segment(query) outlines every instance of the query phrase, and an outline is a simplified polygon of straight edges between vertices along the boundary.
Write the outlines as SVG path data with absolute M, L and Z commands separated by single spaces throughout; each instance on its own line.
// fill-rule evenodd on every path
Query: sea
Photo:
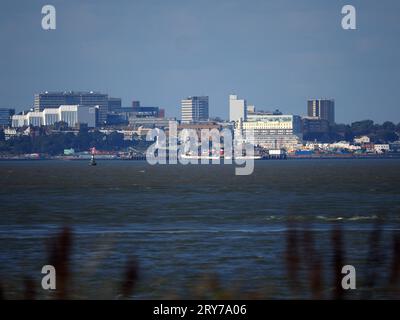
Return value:
M 399 291 L 395 284 L 398 279 L 400 215 L 400 159 L 308 159 L 303 160 L 274 160 L 256 161 L 253 174 L 246 176 L 236 176 L 234 165 L 150 165 L 145 161 L 99 160 L 97 166 L 89 166 L 87 161 L 38 160 L 26 161 L 0 161 L 0 288 L 4 297 L 14 299 L 26 297 L 27 292 L 39 299 L 57 298 L 56 293 L 42 288 L 42 267 L 52 263 L 51 252 L 61 248 L 54 245 L 62 231 L 70 235 L 69 252 L 62 263 L 69 265 L 61 271 L 67 288 L 66 299 L 126 299 L 203 298 L 267 299 L 400 298 Z M 338 282 L 346 274 L 341 274 L 343 265 L 353 266 L 356 273 L 356 289 L 340 290 Z M 124 294 L 124 280 L 132 285 Z

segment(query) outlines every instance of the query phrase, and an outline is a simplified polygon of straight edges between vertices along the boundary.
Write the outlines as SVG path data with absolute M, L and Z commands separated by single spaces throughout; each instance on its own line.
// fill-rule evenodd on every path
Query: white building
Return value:
M 302 143 L 301 122 L 301 118 L 299 116 L 291 115 L 273 115 L 264 114 L 260 115 L 255 115 L 251 117 L 248 117 L 247 121 L 238 121 L 239 124 L 236 130 L 240 130 L 246 138 L 252 132 L 254 136 L 253 141 L 247 140 L 250 143 L 269 149 L 277 149 L 284 148 L 287 150 L 292 150 L 298 147 L 298 145 Z
M 34 126 L 35 127 L 39 127 L 43 125 L 43 117 L 42 112 L 38 112 L 32 111 L 27 114 L 27 119 L 28 125 Z
M 231 122 L 235 122 L 240 120 L 245 121 L 247 117 L 247 103 L 245 99 L 238 99 L 238 95 L 229 95 L 229 121 Z
M 59 107 L 59 117 L 60 121 L 66 122 L 69 127 L 74 127 L 80 124 L 86 124 L 90 127 L 95 127 L 96 117 L 96 109 L 95 107 L 76 105 L 63 105 Z
M 13 128 L 5 128 L 4 130 L 5 140 L 9 140 L 11 138 L 22 135 L 22 133 L 18 132 L 17 129 Z
M 377 153 L 382 153 L 390 151 L 390 145 L 388 144 L 375 144 L 374 147 L 374 151 Z
M 79 124 L 86 124 L 90 127 L 95 127 L 96 119 L 96 107 L 77 105 L 62 105 L 58 108 L 49 108 L 42 111 L 31 111 L 26 114 L 18 115 L 14 115 L 12 118 L 12 127 L 36 126 L 35 127 L 52 125 L 58 122 L 62 121 L 67 123 L 69 127 L 75 127 Z
M 48 108 L 43 110 L 43 125 L 46 126 L 52 125 L 59 121 L 59 108 Z
M 12 127 L 16 128 L 17 127 L 21 127 L 28 126 L 28 118 L 26 114 L 23 114 L 19 115 L 13 115 L 11 119 Z
M 370 143 L 370 138 L 367 136 L 361 136 L 359 137 L 355 137 L 354 139 L 354 143 L 357 144 L 365 144 Z

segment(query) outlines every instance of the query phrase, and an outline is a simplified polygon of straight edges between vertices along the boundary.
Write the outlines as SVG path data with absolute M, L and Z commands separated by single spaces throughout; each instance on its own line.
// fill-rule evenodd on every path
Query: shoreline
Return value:
M 297 160 L 336 160 L 334 159 L 343 160 L 361 160 L 369 159 L 373 160 L 396 159 L 400 159 L 400 152 L 399 154 L 383 155 L 356 155 L 358 156 L 350 155 L 315 155 L 311 156 L 309 155 L 305 156 L 303 155 L 301 156 L 287 155 L 286 158 L 268 158 L 254 159 L 254 161 L 258 161 Z M 70 157 L 60 157 L 62 156 L 32 158 L 20 156 L 14 157 L 0 157 L 0 161 L 88 161 L 91 160 L 86 158 Z M 130 158 L 121 158 L 117 157 L 113 158 L 107 157 L 102 157 L 100 156 L 95 159 L 101 161 L 146 161 L 146 157 Z

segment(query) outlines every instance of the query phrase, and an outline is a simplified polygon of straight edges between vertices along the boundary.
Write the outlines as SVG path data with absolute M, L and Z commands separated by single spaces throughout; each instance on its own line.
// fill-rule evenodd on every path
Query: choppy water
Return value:
M 21 296 L 22 279 L 29 275 L 40 285 L 40 269 L 47 262 L 46 242 L 64 226 L 71 226 L 73 233 L 72 267 L 74 272 L 71 284 L 74 298 L 115 298 L 127 258 L 135 256 L 139 264 L 139 281 L 133 298 L 188 297 L 208 283 L 204 278 L 218 278 L 221 287 L 234 291 L 233 297 L 244 297 L 255 292 L 262 298 L 310 297 L 307 276 L 309 268 L 303 266 L 298 289 L 292 290 L 289 284 L 286 263 L 288 228 L 297 228 L 300 235 L 304 236 L 303 230 L 311 230 L 315 240 L 315 248 L 323 264 L 324 282 L 322 297 L 330 298 L 332 290 L 332 229 L 340 227 L 343 231 L 344 263 L 357 266 L 358 291 L 346 294 L 350 298 L 368 294 L 373 297 L 397 297 L 385 288 L 393 259 L 392 236 L 399 230 L 400 216 L 400 160 L 288 160 L 284 161 L 258 161 L 251 176 L 234 176 L 234 166 L 220 165 L 183 166 L 179 165 L 149 166 L 145 162 L 125 161 L 99 161 L 98 167 L 89 167 L 87 162 L 77 161 L 0 161 L 0 263 L 1 281 L 5 295 L 13 298 Z M 378 240 L 373 243 L 379 250 L 379 260 L 371 265 L 371 232 L 377 228 L 381 230 Z M 366 289 L 370 270 L 378 274 L 372 288 Z M 308 252 L 299 250 L 301 264 L 307 262 Z M 46 294 L 37 289 L 39 297 L 46 298 Z

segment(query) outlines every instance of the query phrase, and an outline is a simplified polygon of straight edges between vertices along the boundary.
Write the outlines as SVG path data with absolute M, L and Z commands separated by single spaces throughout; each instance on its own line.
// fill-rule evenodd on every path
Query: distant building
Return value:
M 45 109 L 42 111 L 43 115 L 43 125 L 46 126 L 52 125 L 57 122 L 60 121 L 60 113 L 59 108 L 47 108 L 49 109 Z
M 15 114 L 15 110 L 14 109 L 4 108 L 0 108 L 0 128 L 4 128 L 12 126 L 11 125 L 11 117 Z
M 38 93 L 34 95 L 34 110 L 38 112 L 42 111 L 47 108 L 57 108 L 61 105 L 63 105 L 67 104 L 67 100 L 74 100 L 74 97 L 72 93 L 62 92 L 49 92 L 45 91 L 47 92 Z
M 98 115 L 97 124 L 100 125 L 106 123 L 109 104 L 109 100 L 108 96 L 109 95 L 91 91 L 87 92 L 76 92 L 72 91 L 62 92 L 47 92 L 35 94 L 34 106 L 34 110 L 37 112 L 43 111 L 44 109 L 51 108 L 57 108 L 63 105 L 77 105 L 95 107 L 93 106 L 98 106 Z
M 21 134 L 23 133 L 19 131 L 15 128 L 5 128 L 4 131 L 5 136 L 5 140 L 8 140 L 15 137 L 23 135 Z
M 144 106 L 140 106 L 140 104 L 133 104 L 136 106 L 128 107 L 115 108 L 112 112 L 108 112 L 106 125 L 123 125 L 128 124 L 130 118 L 165 118 L 165 110 L 158 107 Z
M 12 116 L 12 127 L 16 128 L 18 127 L 31 126 L 36 127 L 53 125 L 57 122 L 66 122 L 69 127 L 75 127 L 79 124 L 87 124 L 88 127 L 96 127 L 96 107 L 76 105 L 62 105 L 57 108 L 44 109 L 43 111 L 31 111 L 25 114 L 16 115 Z
M 339 149 L 354 151 L 362 149 L 360 148 L 362 147 L 353 145 L 347 141 L 339 141 L 334 143 L 328 144 L 328 150 Z
M 26 114 L 22 113 L 21 114 L 15 115 L 12 116 L 12 122 L 11 126 L 14 128 L 23 127 L 28 126 L 28 118 Z
M 132 110 L 133 115 L 137 117 L 152 117 L 159 118 L 160 116 L 160 108 L 158 107 L 145 106 L 141 106 L 139 107 L 133 107 Z
M 335 123 L 335 103 L 333 99 L 311 99 L 313 100 L 308 100 L 307 110 L 309 118 L 310 117 L 315 117 L 326 120 L 328 121 L 331 126 Z
M 121 98 L 117 98 L 109 97 L 108 100 L 108 112 L 112 112 L 116 109 L 120 109 L 122 106 L 122 100 Z
M 28 120 L 27 121 L 29 126 L 38 127 L 44 125 L 43 120 L 43 114 L 42 112 L 32 111 L 30 112 L 28 112 L 27 115 L 26 114 Z
M 256 145 L 269 149 L 277 149 L 284 148 L 288 150 L 294 149 L 298 144 L 302 143 L 302 130 L 301 117 L 294 115 L 276 115 L 265 114 L 261 115 L 254 115 L 246 120 L 248 121 L 239 121 L 235 129 L 241 131 L 247 141 Z M 253 139 L 248 139 L 250 132 L 253 132 Z
M 192 130 L 196 131 L 197 136 L 201 138 L 201 131 L 204 130 L 212 130 L 214 129 L 221 130 L 223 126 L 213 121 L 208 121 L 210 122 L 194 123 L 182 123 L 177 126 L 178 133 L 184 129 L 188 130 Z
M 275 111 L 256 110 L 255 106 L 253 105 L 247 105 L 247 110 L 246 119 L 248 120 L 261 115 L 280 115 L 284 114 L 278 109 L 273 110 Z
M 240 120 L 245 121 L 246 121 L 247 115 L 247 103 L 245 99 L 238 99 L 238 95 L 229 95 L 229 121 L 231 122 L 235 122 Z M 255 110 L 254 106 L 252 106 L 254 109 Z
M 96 125 L 95 121 L 96 117 L 96 107 L 91 107 L 84 105 L 64 105 L 59 108 L 60 121 L 66 122 L 69 127 L 75 127 L 79 124 L 87 124 L 88 127 L 95 127 Z
M 400 140 L 396 141 L 395 141 L 391 143 L 390 144 L 390 150 L 394 151 L 395 152 L 400 152 Z
M 248 115 L 248 113 L 255 113 L 256 111 L 256 109 L 254 105 L 247 105 L 246 111 Z
M 303 135 L 306 136 L 312 136 L 316 137 L 324 135 L 329 133 L 329 124 L 328 120 L 319 118 L 320 117 L 303 117 L 302 119 Z
M 361 136 L 359 137 L 355 137 L 354 139 L 354 143 L 357 144 L 367 144 L 371 142 L 370 138 L 367 136 Z
M 390 145 L 388 144 L 375 144 L 374 147 L 374 151 L 377 153 L 382 153 L 390 151 Z
M 185 99 L 181 100 L 181 118 L 182 122 L 186 123 L 206 121 L 209 119 L 209 96 L 192 96 L 194 97 L 189 97 Z
M 131 116 L 133 117 L 129 117 L 128 122 L 129 120 L 129 126 L 136 129 L 140 127 L 151 128 L 164 128 L 169 126 L 169 121 L 171 121 L 170 119 L 151 117 L 141 117 Z
M 282 115 L 282 111 L 281 113 L 277 108 L 275 111 L 271 112 L 272 111 L 266 111 L 262 110 L 256 111 L 254 108 L 254 111 L 249 111 L 249 109 L 247 109 L 247 113 L 246 117 L 247 121 L 254 121 L 267 115 Z
M 140 101 L 136 100 L 133 100 L 132 102 L 132 106 L 133 108 L 137 108 L 140 107 Z

